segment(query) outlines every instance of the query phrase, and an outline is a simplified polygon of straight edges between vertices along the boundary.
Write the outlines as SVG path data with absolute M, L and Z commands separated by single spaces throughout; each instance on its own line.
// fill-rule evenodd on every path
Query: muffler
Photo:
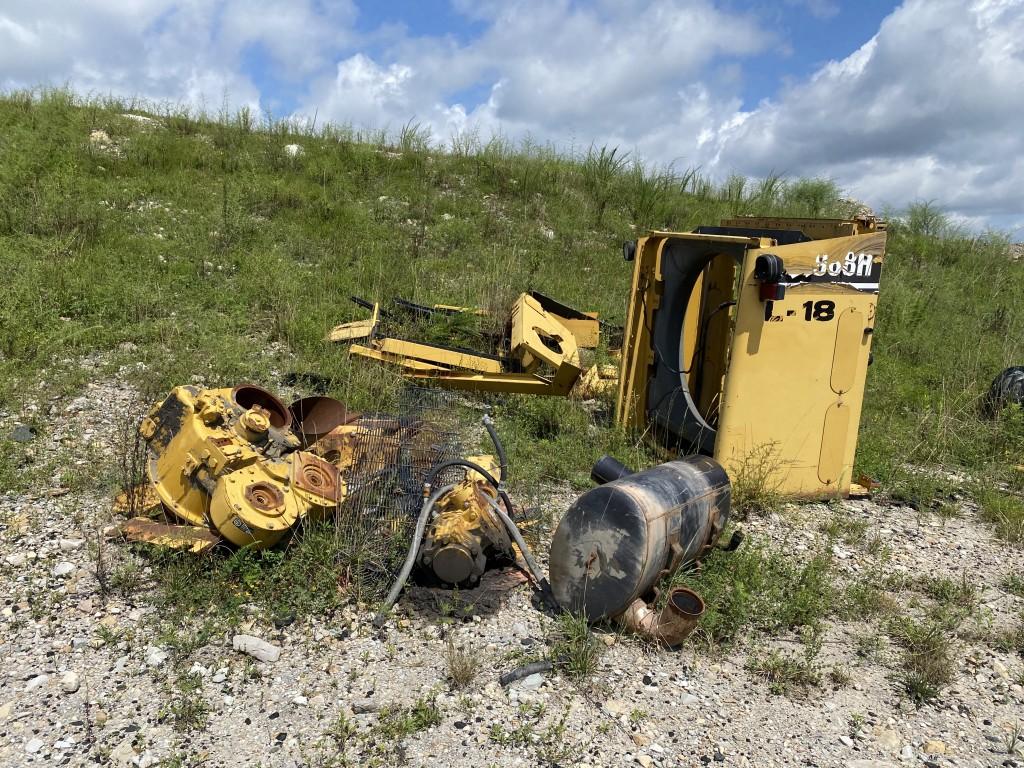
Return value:
M 635 473 L 606 457 L 598 462 L 592 475 L 597 482 L 617 477 L 583 494 L 568 510 L 554 534 L 550 554 L 550 582 L 555 599 L 563 609 L 586 616 L 591 623 L 620 616 L 623 623 L 666 644 L 677 644 L 690 632 L 703 612 L 703 601 L 690 590 L 674 589 L 665 609 L 659 613 L 649 607 L 655 585 L 666 576 L 698 560 L 715 545 L 729 518 L 731 487 L 723 467 L 707 456 L 690 456 Z

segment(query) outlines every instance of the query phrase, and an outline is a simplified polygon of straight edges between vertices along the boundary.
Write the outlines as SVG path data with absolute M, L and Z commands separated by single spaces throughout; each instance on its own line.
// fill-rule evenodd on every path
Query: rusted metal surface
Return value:
M 342 403 L 334 398 L 321 396 L 312 396 L 295 401 L 288 407 L 293 419 L 293 429 L 299 433 L 304 445 L 309 446 L 336 428 L 354 421 L 360 416 L 357 412 L 352 412 Z
M 171 549 L 182 550 L 198 553 L 208 551 L 221 542 L 221 538 L 207 528 L 195 526 L 177 525 L 167 524 L 143 517 L 131 519 L 114 529 L 129 541 L 147 543 Z
M 687 588 L 675 588 L 669 595 L 664 607 L 659 611 L 639 599 L 634 601 L 619 618 L 620 622 L 632 632 L 669 647 L 674 647 L 680 644 L 693 632 L 705 610 L 704 600 L 695 592 Z
M 244 492 L 244 497 L 247 502 L 256 509 L 262 511 L 268 511 L 276 509 L 280 507 L 284 504 L 284 494 L 275 486 L 265 482 L 257 482 L 247 485 Z
M 318 457 L 306 452 L 295 452 L 293 460 L 293 482 L 296 487 L 337 503 L 341 500 L 341 486 L 339 478 L 339 472 L 336 466 Z

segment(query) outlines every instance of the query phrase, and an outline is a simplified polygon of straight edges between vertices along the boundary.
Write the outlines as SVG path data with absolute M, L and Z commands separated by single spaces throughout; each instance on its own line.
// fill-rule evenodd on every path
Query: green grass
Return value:
M 401 741 L 411 735 L 439 724 L 441 720 L 441 714 L 433 698 L 421 698 L 408 707 L 393 706 L 384 708 L 380 711 L 378 721 L 374 728 L 374 734 L 378 739 L 394 741 Z
M 706 610 L 696 633 L 696 637 L 703 637 L 711 648 L 726 646 L 738 638 L 791 630 L 815 630 L 822 621 L 837 610 L 838 587 L 834 579 L 832 554 L 823 548 L 804 563 L 799 563 L 783 550 L 756 543 L 747 543 L 734 552 L 712 551 L 698 571 L 681 572 L 675 575 L 670 586 L 688 586 L 700 592 L 706 604 Z
M 336 126 L 309 129 L 286 122 L 255 123 L 250 113 L 207 117 L 176 108 L 152 109 L 160 124 L 146 127 L 121 115 L 130 105 L 114 100 L 79 101 L 63 90 L 0 95 L 0 264 L 6 276 L 0 308 L 0 410 L 26 415 L 25 405 L 74 398 L 90 379 L 120 373 L 150 398 L 186 381 L 220 386 L 251 380 L 277 390 L 295 375 L 304 394 L 314 373 L 326 391 L 356 408 L 387 408 L 401 383 L 395 372 L 348 358 L 344 349 L 323 340 L 332 325 L 364 316 L 348 296 L 483 306 L 502 316 L 515 294 L 534 288 L 622 324 L 632 270 L 621 261 L 620 243 L 651 227 L 684 230 L 740 213 L 843 217 L 854 209 L 834 183 L 820 179 L 711 180 L 694 170 L 646 167 L 614 147 L 594 147 L 574 158 L 542 146 L 461 136 L 446 147 L 431 147 L 415 123 L 393 136 Z M 1024 265 L 1006 259 L 1004 237 L 960 232 L 927 203 L 893 214 L 856 468 L 882 481 L 884 493 L 924 509 L 946 510 L 954 492 L 969 492 L 1000 536 L 1019 541 L 1024 527 L 1024 474 L 1011 470 L 1024 454 L 1024 414 L 1012 407 L 992 420 L 980 418 L 977 405 L 993 376 L 1017 359 L 1024 332 Z M 248 601 L 264 607 L 270 618 L 329 612 L 359 589 L 358 556 L 340 551 L 329 530 L 313 529 L 285 549 L 202 558 L 161 556 L 154 563 L 164 606 L 173 617 L 203 616 L 213 604 L 230 621 Z M 610 424 L 608 404 L 596 413 L 574 398 L 487 397 L 508 448 L 513 493 L 589 485 L 589 466 L 605 452 L 640 467 L 659 460 L 642 439 Z M 803 565 L 754 546 L 725 557 L 715 553 L 697 579 L 710 608 L 702 625 L 714 642 L 725 642 L 743 632 L 815 626 L 839 592 L 824 553 Z M 43 488 L 60 464 L 0 434 L 0 491 Z M 744 511 L 776 509 L 778 500 L 756 463 L 737 481 L 737 503 Z M 119 477 L 115 467 L 67 474 L 76 489 L 110 490 Z M 463 321 L 414 329 L 430 337 L 478 338 L 479 328 Z M 878 595 L 865 587 L 839 604 L 878 605 Z M 110 588 L 135 589 L 140 575 L 125 570 Z M 21 415 L 46 438 L 48 417 Z M 106 131 L 110 146 L 89 141 L 93 130 Z M 860 534 L 852 527 L 834 534 L 853 543 Z M 77 364 L 86 355 L 99 361 L 98 371 Z M 282 152 L 292 142 L 304 147 L 298 158 Z M 964 472 L 964 484 L 937 470 Z M 546 509 L 550 521 L 564 510 Z
M 60 361 L 100 351 L 149 366 L 133 375 L 147 392 L 160 392 L 199 375 L 210 384 L 254 380 L 274 387 L 284 372 L 317 373 L 329 380 L 331 392 L 357 408 L 379 405 L 394 386 L 395 377 L 363 362 L 350 363 L 344 349 L 323 340 L 330 327 L 363 314 L 347 297 L 387 298 L 396 294 L 417 301 L 486 306 L 503 314 L 516 293 L 537 287 L 571 304 L 599 311 L 610 323 L 622 323 L 631 270 L 621 260 L 619 244 L 633 236 L 637 186 L 649 186 L 643 215 L 659 226 L 687 228 L 757 205 L 766 213 L 844 212 L 835 187 L 802 181 L 776 184 L 769 194 L 732 183 L 718 187 L 694 172 L 651 171 L 640 181 L 615 148 L 596 149 L 579 158 L 560 156 L 549 148 L 464 138 L 446 151 L 427 147 L 413 127 L 396 137 L 329 126 L 312 133 L 286 123 L 256 124 L 245 114 L 211 120 L 175 109 L 157 111 L 163 127 L 147 127 L 120 116 L 127 106 L 115 101 L 78 103 L 64 90 L 0 97 L 0 262 L 9 278 L 0 312 L 0 407 L 17 409 L 28 395 L 70 396 L 88 377 Z M 649 460 L 633 439 L 592 418 L 576 401 L 505 398 L 497 414 L 514 430 L 510 440 L 513 481 L 529 484 L 556 480 L 585 485 L 587 466 L 605 450 Z M 17 447 L 3 444 L 0 465 L 19 468 L 0 477 L 7 488 L 35 481 Z M 89 143 L 92 130 L 106 131 L 117 152 Z M 281 149 L 298 142 L 305 153 L 290 159 Z M 118 349 L 127 341 L 136 346 L 127 356 Z
M 414 123 L 395 136 L 328 125 L 313 131 L 285 122 L 256 123 L 247 112 L 211 119 L 176 108 L 155 110 L 160 126 L 143 126 L 120 115 L 129 105 L 112 100 L 80 102 L 61 90 L 0 96 L 0 262 L 7 276 L 0 312 L 0 407 L 17 410 L 28 396 L 70 396 L 90 375 L 62 361 L 97 352 L 149 366 L 133 374 L 149 393 L 198 377 L 215 384 L 252 380 L 275 386 L 284 372 L 317 373 L 327 378 L 331 392 L 358 408 L 386 401 L 395 376 L 347 358 L 344 349 L 323 340 L 331 325 L 361 316 L 349 295 L 486 306 L 503 313 L 516 293 L 534 287 L 621 324 L 631 272 L 619 257 L 619 244 L 649 226 L 684 229 L 742 212 L 776 215 L 846 215 L 853 209 L 828 180 L 769 178 L 755 184 L 737 176 L 717 185 L 693 170 L 643 167 L 614 147 L 592 148 L 579 157 L 561 156 L 548 147 L 463 136 L 446 148 L 431 147 Z M 967 468 L 985 481 L 1004 478 L 1024 450 L 1024 421 L 1018 413 L 987 422 L 977 417 L 977 401 L 996 372 L 1017 360 L 1015 342 L 1024 336 L 1023 267 L 1004 258 L 1005 240 L 997 236 L 972 237 L 954 228 L 930 205 L 917 205 L 893 220 L 864 416 L 859 465 L 898 497 L 926 506 L 949 490 L 950 482 L 918 470 L 938 465 Z M 583 487 L 589 463 L 608 450 L 642 463 L 653 459 L 633 436 L 623 435 L 570 400 L 502 398 L 498 414 L 508 426 L 513 482 L 535 485 L 556 480 Z M 39 471 L 21 446 L 0 441 L 2 487 L 24 487 L 39 481 Z M 1020 505 L 991 500 L 985 507 L 1006 535 L 1019 535 Z M 92 130 L 106 131 L 115 150 L 89 142 Z M 281 148 L 298 142 L 305 152 L 292 159 Z
M 596 670 L 601 648 L 591 631 L 588 621 L 582 614 L 577 615 L 566 611 L 557 617 L 551 629 L 548 640 L 550 647 L 550 656 L 556 668 L 563 674 L 574 679 L 581 680 L 590 676 Z
M 360 571 L 364 566 L 359 553 L 348 551 L 329 524 L 306 525 L 301 536 L 285 547 L 259 551 L 241 549 L 225 554 L 216 551 L 199 557 L 184 553 L 155 553 L 149 549 L 142 550 L 154 560 L 161 586 L 159 598 L 163 618 L 170 620 L 181 620 L 191 616 L 206 616 L 210 605 L 218 606 L 218 617 L 232 625 L 241 619 L 241 607 L 249 602 L 259 606 L 267 617 L 276 622 L 288 622 L 302 615 L 326 615 L 351 598 L 372 600 L 381 598 L 380 590 L 390 585 L 376 578 L 364 578 Z
M 479 652 L 471 647 L 456 644 L 450 636 L 447 642 L 444 656 L 447 678 L 453 689 L 458 690 L 466 689 L 478 675 L 481 665 Z
M 935 621 L 918 621 L 908 617 L 894 619 L 889 632 L 903 648 L 902 670 L 899 674 L 899 678 L 906 692 L 913 701 L 922 704 L 936 699 L 944 686 L 952 680 L 954 672 L 951 644 L 948 628 Z
M 821 670 L 817 660 L 821 647 L 819 634 L 811 629 L 803 639 L 804 645 L 801 653 L 783 652 L 775 649 L 763 654 L 756 654 L 748 660 L 747 669 L 765 682 L 769 691 L 776 695 L 792 695 L 798 693 L 805 693 L 810 689 L 818 687 L 822 681 Z

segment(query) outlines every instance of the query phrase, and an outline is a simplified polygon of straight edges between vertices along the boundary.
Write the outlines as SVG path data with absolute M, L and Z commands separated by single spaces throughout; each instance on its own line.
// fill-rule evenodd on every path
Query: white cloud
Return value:
M 460 0 L 459 7 L 474 18 L 488 23 L 487 31 L 463 46 L 447 39 L 399 37 L 376 60 L 360 53 L 339 63 L 335 75 L 320 80 L 312 89 L 302 108 L 340 122 L 386 124 L 394 128 L 414 117 L 442 141 L 470 125 L 485 135 L 499 132 L 514 137 L 528 135 L 562 144 L 617 143 L 660 157 L 669 143 L 682 155 L 694 155 L 694 136 L 716 127 L 739 107 L 732 87 L 721 93 L 705 79 L 709 65 L 762 52 L 772 41 L 752 16 L 722 12 L 704 0 L 602 1 L 582 8 L 578 3 L 530 1 L 470 3 Z M 459 95 L 467 89 L 486 94 L 481 104 L 466 104 Z M 722 79 L 730 80 L 733 73 L 723 72 Z
M 259 46 L 269 57 L 282 80 L 299 78 L 327 65 L 335 48 L 349 40 L 348 29 L 356 14 L 350 0 L 323 3 L 311 0 L 94 0 L 79 3 L 42 0 L 33 3 L 0 0 L 0 86 L 6 89 L 69 82 L 79 91 L 134 96 L 216 110 L 225 98 L 234 106 L 259 106 L 261 93 L 242 68 L 242 57 L 250 46 Z
M 1024 185 L 1024 87 L 1024 2 L 1013 0 L 909 0 L 885 20 L 874 38 L 845 60 L 827 63 L 809 82 L 798 83 L 736 124 L 721 128 L 717 138 L 717 167 L 758 175 L 773 171 L 835 177 L 860 197 L 874 203 L 899 205 L 917 199 L 930 199 L 966 217 L 984 215 L 1001 224 L 1024 223 L 1021 207 Z
M 966 219 L 986 217 L 998 225 L 1019 226 L 1024 178 L 1024 133 L 1020 129 L 1024 106 L 1024 0 L 908 0 L 885 20 L 876 35 L 848 57 L 827 63 L 808 80 L 789 84 L 778 96 L 747 112 L 740 111 L 737 82 L 721 64 L 760 51 L 772 43 L 752 18 L 723 12 L 700 0 L 578 4 L 521 0 L 465 4 L 466 11 L 489 25 L 484 35 L 462 47 L 437 39 L 399 39 L 378 62 L 361 57 L 366 75 L 388 90 L 387 100 L 344 83 L 341 64 L 337 77 L 312 89 L 307 104 L 323 106 L 332 118 L 401 125 L 414 115 L 441 139 L 464 122 L 491 132 L 585 146 L 593 142 L 620 145 L 654 161 L 699 165 L 721 178 L 731 173 L 829 176 L 877 207 L 929 198 Z M 484 83 L 490 98 L 467 113 L 458 99 L 459 90 Z M 834 3 L 824 0 L 791 0 L 822 17 L 834 13 Z M 405 73 L 400 84 L 393 81 L 396 66 Z

